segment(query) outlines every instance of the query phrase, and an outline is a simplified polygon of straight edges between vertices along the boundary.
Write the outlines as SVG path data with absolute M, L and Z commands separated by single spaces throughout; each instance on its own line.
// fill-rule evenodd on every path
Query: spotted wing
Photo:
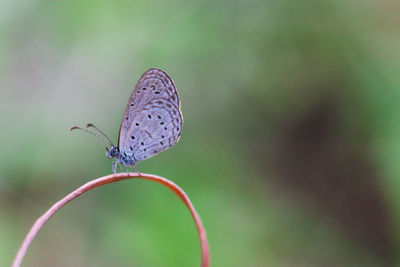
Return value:
M 183 121 L 180 109 L 180 103 L 178 94 L 173 81 L 166 73 L 161 70 L 153 68 L 145 72 L 139 80 L 130 98 L 121 123 L 119 142 L 119 147 L 121 151 L 125 151 L 129 154 L 133 154 L 136 161 L 149 158 L 160 152 L 165 150 L 170 147 L 178 141 L 181 131 Z
M 180 103 L 178 94 L 174 82 L 164 71 L 152 67 L 143 74 L 137 83 L 131 95 L 124 113 L 121 124 L 119 136 L 119 146 L 126 145 L 125 143 L 128 129 L 131 127 L 137 113 L 141 108 L 152 100 L 158 98 L 168 99 L 173 104 L 180 110 Z
M 133 154 L 135 161 L 140 161 L 151 157 L 167 149 L 176 143 L 179 139 L 182 126 L 182 115 L 177 107 L 167 99 L 153 99 L 137 112 L 131 128 L 127 131 L 127 137 L 130 141 L 128 147 L 121 147 L 120 149 L 125 151 L 129 154 Z

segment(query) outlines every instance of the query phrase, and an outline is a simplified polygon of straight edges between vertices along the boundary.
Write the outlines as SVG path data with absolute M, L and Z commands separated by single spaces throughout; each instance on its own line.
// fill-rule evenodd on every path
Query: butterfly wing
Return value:
M 133 154 L 136 161 L 138 161 L 149 158 L 167 149 L 176 143 L 179 139 L 181 131 L 183 120 L 180 108 L 180 104 L 179 97 L 172 79 L 164 72 L 158 69 L 152 68 L 147 71 L 141 76 L 132 93 L 123 117 L 120 130 L 119 143 L 119 147 L 121 151 L 126 151 L 130 154 Z

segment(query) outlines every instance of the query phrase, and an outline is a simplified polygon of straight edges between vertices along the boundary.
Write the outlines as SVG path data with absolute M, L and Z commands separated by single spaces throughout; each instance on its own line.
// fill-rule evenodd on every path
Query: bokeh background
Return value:
M 84 133 L 68 131 L 69 127 L 93 122 L 116 140 L 121 118 L 129 96 L 140 75 L 151 66 L 167 71 L 175 81 L 180 94 L 185 122 L 181 139 L 176 146 L 138 165 L 140 171 L 160 175 L 174 181 L 187 192 L 200 214 L 207 229 L 211 250 L 212 266 L 399 266 L 400 209 L 400 3 L 394 0 L 380 1 L 260 1 L 183 1 L 179 0 L 115 1 L 22 1 L 0 0 L 0 9 L 0 262 L 1 267 L 10 264 L 24 236 L 37 217 L 56 201 L 86 181 L 111 173 L 111 161 L 105 157 L 104 144 Z M 140 180 L 132 180 L 101 187 L 82 196 L 62 209 L 46 224 L 32 244 L 24 261 L 23 266 L 200 266 L 200 247 L 194 224 L 188 211 L 175 195 L 160 185 Z

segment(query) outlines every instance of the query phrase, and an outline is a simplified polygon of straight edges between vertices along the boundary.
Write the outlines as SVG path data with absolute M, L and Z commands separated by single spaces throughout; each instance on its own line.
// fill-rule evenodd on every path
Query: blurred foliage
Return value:
M 53 203 L 86 181 L 110 173 L 112 164 L 104 155 L 103 145 L 93 137 L 68 131 L 69 127 L 93 122 L 116 140 L 121 117 L 130 93 L 141 74 L 150 67 L 158 67 L 169 73 L 176 83 L 180 94 L 185 122 L 181 141 L 171 149 L 137 166 L 141 171 L 167 177 L 181 186 L 188 194 L 199 212 L 208 231 L 213 266 L 394 266 L 399 264 L 400 182 L 400 87 L 399 18 L 400 6 L 398 1 L 177 1 L 18 1 L 2 0 L 0 4 L 0 118 L 2 146 L 0 160 L 0 266 L 9 265 L 22 239 L 36 218 Z M 189 213 L 175 196 L 163 187 L 143 181 L 129 181 L 100 188 L 73 201 L 46 224 L 33 243 L 24 262 L 25 266 L 198 266 L 200 261 L 198 239 Z

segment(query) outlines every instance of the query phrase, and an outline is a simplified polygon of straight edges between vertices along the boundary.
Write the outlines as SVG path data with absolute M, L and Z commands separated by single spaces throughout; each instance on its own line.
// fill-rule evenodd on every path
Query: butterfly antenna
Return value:
M 104 136 L 104 138 L 108 140 L 108 142 L 112 144 L 112 141 L 110 139 L 104 132 L 99 129 L 94 125 L 90 123 L 86 125 L 87 128 L 91 127 L 97 130 L 100 134 Z
M 98 135 L 98 134 L 88 130 L 80 127 L 75 126 L 70 128 L 70 131 L 78 129 L 79 130 L 85 131 L 86 132 L 92 135 L 93 135 L 107 143 L 108 143 L 112 146 L 114 146 L 112 142 L 107 138 L 103 137 L 105 136 Z

